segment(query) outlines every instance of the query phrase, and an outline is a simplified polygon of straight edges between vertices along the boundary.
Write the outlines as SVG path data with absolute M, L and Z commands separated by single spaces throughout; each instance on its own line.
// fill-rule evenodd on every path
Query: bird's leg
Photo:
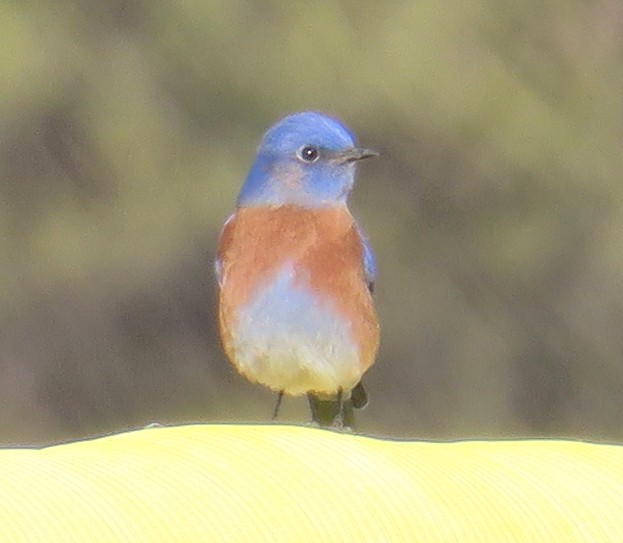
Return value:
M 354 409 L 352 397 L 346 398 L 342 389 L 340 388 L 337 393 L 335 401 L 337 405 L 337 412 L 333 424 L 334 427 L 344 430 L 354 430 Z
M 342 416 L 342 424 L 341 426 L 344 431 L 355 431 L 355 419 L 354 414 L 353 403 L 351 399 L 343 401 Z
M 336 397 L 337 409 L 337 413 L 334 420 L 333 424 L 335 427 L 342 428 L 344 425 L 344 406 L 343 391 L 341 387 L 338 390 Z
M 307 396 L 311 414 L 311 423 L 321 425 L 320 416 L 320 400 L 315 395 L 308 391 Z
M 285 392 L 281 389 L 278 393 L 276 404 L 273 411 L 272 417 L 272 421 L 274 421 L 277 419 L 282 401 L 284 393 Z

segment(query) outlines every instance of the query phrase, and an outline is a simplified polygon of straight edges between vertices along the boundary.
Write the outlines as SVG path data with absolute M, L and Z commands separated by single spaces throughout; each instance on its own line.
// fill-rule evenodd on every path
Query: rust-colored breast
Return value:
M 255 291 L 274 277 L 287 262 L 296 269 L 296 281 L 323 299 L 329 300 L 344 319 L 351 324 L 354 338 L 360 348 L 362 371 L 366 370 L 374 361 L 379 342 L 379 326 L 371 295 L 367 287 L 364 270 L 362 243 L 353 219 L 346 206 L 312 209 L 295 206 L 283 206 L 278 208 L 258 207 L 241 207 L 227 224 L 221 236 L 218 255 L 221 265 L 220 316 L 221 332 L 226 351 L 235 322 L 237 309 L 249 301 Z

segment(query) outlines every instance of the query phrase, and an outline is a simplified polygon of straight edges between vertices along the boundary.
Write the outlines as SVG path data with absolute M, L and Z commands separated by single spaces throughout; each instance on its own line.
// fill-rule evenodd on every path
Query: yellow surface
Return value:
M 445 443 L 386 441 L 310 428 L 280 425 L 194 425 L 148 429 L 37 450 L 0 450 L 0 541 L 71 541 L 224 541 L 228 542 L 295 541 L 349 542 L 418 541 L 496 542 L 517 541 L 623 541 L 623 447 L 549 440 Z

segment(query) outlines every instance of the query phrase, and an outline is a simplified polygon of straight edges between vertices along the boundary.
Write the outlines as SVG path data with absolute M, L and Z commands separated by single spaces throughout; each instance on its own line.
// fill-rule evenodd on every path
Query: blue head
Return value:
M 354 135 L 337 120 L 317 112 L 300 112 L 284 118 L 267 131 L 259 147 L 256 158 L 239 195 L 238 204 L 242 206 L 278 206 L 287 204 L 316 207 L 345 203 L 354 182 L 355 164 L 357 160 L 376 155 L 373 151 L 356 147 Z

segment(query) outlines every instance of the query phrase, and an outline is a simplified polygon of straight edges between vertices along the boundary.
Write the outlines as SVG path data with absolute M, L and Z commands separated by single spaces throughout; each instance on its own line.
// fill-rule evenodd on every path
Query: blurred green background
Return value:
M 263 131 L 286 113 L 304 109 L 318 109 L 342 118 L 366 145 L 382 151 L 382 158 L 362 164 L 352 206 L 376 249 L 380 271 L 376 295 L 382 326 L 382 346 L 376 366 L 366 376 L 371 403 L 359 416 L 361 431 L 384 435 L 430 438 L 553 436 L 623 440 L 620 406 L 623 388 L 623 4 L 618 0 L 586 1 L 356 1 L 283 2 L 184 0 L 177 2 L 69 0 L 3 1 L 0 9 L 0 443 L 43 443 L 142 426 L 151 422 L 267 421 L 275 396 L 238 376 L 222 354 L 216 332 L 213 256 L 220 227 L 230 212 Z M 282 421 L 307 420 L 306 401 L 286 401 Z

